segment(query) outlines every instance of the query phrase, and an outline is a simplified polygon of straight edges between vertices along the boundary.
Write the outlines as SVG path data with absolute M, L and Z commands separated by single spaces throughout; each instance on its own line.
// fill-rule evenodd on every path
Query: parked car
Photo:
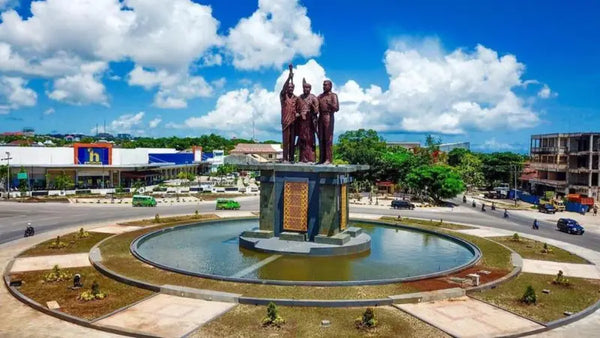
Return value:
M 548 213 L 554 214 L 556 212 L 556 208 L 551 204 L 547 203 L 543 204 L 541 204 L 538 206 L 538 210 L 539 212 Z
M 219 210 L 237 210 L 240 208 L 240 204 L 237 201 L 229 199 L 217 199 L 216 205 L 216 209 Z
M 572 219 L 564 218 L 560 218 L 557 222 L 557 227 L 559 231 L 562 231 L 571 234 L 575 234 L 582 235 L 585 231 L 583 227 L 576 221 Z
M 407 201 L 401 200 L 393 200 L 391 203 L 391 207 L 395 209 L 407 209 L 411 210 L 415 208 L 415 205 Z

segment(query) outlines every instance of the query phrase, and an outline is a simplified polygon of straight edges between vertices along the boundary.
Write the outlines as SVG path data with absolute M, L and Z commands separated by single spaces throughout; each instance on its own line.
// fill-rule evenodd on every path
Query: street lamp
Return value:
M 10 152 L 6 151 L 8 152 L 5 152 L 6 156 L 6 158 L 2 159 L 3 161 L 6 160 L 7 162 L 7 189 L 6 187 L 7 193 L 7 199 L 11 198 L 10 197 L 10 159 L 12 159 L 10 156 Z

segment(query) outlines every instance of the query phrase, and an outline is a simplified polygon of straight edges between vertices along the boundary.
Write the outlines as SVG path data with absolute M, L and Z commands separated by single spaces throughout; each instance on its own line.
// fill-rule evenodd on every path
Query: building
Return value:
M 598 198 L 600 175 L 599 165 L 600 159 L 600 133 L 588 133 L 548 134 L 532 135 L 530 143 L 531 168 L 537 170 L 537 177 L 529 180 L 532 190 L 540 195 L 546 191 L 551 190 L 563 195 L 572 193 L 579 194 L 589 197 Z
M 406 142 L 388 141 L 387 143 L 386 141 L 386 146 L 390 148 L 403 148 L 409 150 L 415 153 L 417 149 L 421 147 L 421 146 L 420 142 Z
M 175 149 L 165 148 L 140 148 L 130 149 L 114 148 L 111 143 L 96 143 L 90 144 L 76 143 L 71 147 L 22 147 L 0 146 L 0 154 L 10 153 L 11 186 L 16 186 L 20 183 L 16 176 L 18 172 L 26 173 L 28 186 L 37 190 L 52 189 L 57 176 L 65 175 L 71 178 L 76 188 L 83 189 L 114 188 L 119 186 L 130 187 L 139 180 L 147 185 L 155 184 L 166 179 L 177 178 L 179 173 L 184 172 L 199 174 L 209 171 L 210 163 L 202 161 L 202 151 L 200 147 L 194 147 L 191 152 L 180 152 Z
M 457 142 L 453 143 L 439 144 L 439 150 L 443 152 L 448 153 L 453 150 L 456 149 L 463 149 L 470 150 L 470 142 Z
M 283 151 L 280 144 L 246 144 L 240 143 L 229 153 L 232 155 L 246 155 L 254 158 L 258 161 L 263 162 L 274 162 L 282 158 Z

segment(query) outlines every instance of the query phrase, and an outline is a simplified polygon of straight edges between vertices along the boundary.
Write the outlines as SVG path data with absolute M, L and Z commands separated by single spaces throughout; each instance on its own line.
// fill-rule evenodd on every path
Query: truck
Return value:
M 510 187 L 508 183 L 500 183 L 499 185 L 493 188 L 493 190 L 495 193 L 503 198 L 507 198 L 510 190 Z

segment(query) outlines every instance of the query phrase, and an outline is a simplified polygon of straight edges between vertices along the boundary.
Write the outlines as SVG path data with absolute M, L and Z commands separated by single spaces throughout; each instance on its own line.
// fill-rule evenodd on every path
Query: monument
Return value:
M 323 93 L 316 97 L 310 93 L 311 87 L 303 78 L 303 94 L 297 98 L 293 93 L 293 66 L 289 64 L 289 75 L 280 93 L 283 152 L 283 158 L 281 163 L 238 164 L 238 169 L 259 171 L 260 193 L 260 205 L 259 228 L 243 232 L 239 238 L 240 246 L 252 250 L 290 254 L 299 254 L 323 256 L 352 254 L 370 250 L 370 237 L 359 228 L 348 227 L 348 187 L 352 180 L 351 173 L 368 169 L 367 165 L 333 165 L 333 149 L 334 115 L 339 109 L 337 95 L 333 93 L 331 81 L 325 80 L 323 84 Z M 318 135 L 320 153 L 319 164 L 315 163 L 315 134 Z M 299 163 L 295 163 L 296 136 L 299 150 Z

